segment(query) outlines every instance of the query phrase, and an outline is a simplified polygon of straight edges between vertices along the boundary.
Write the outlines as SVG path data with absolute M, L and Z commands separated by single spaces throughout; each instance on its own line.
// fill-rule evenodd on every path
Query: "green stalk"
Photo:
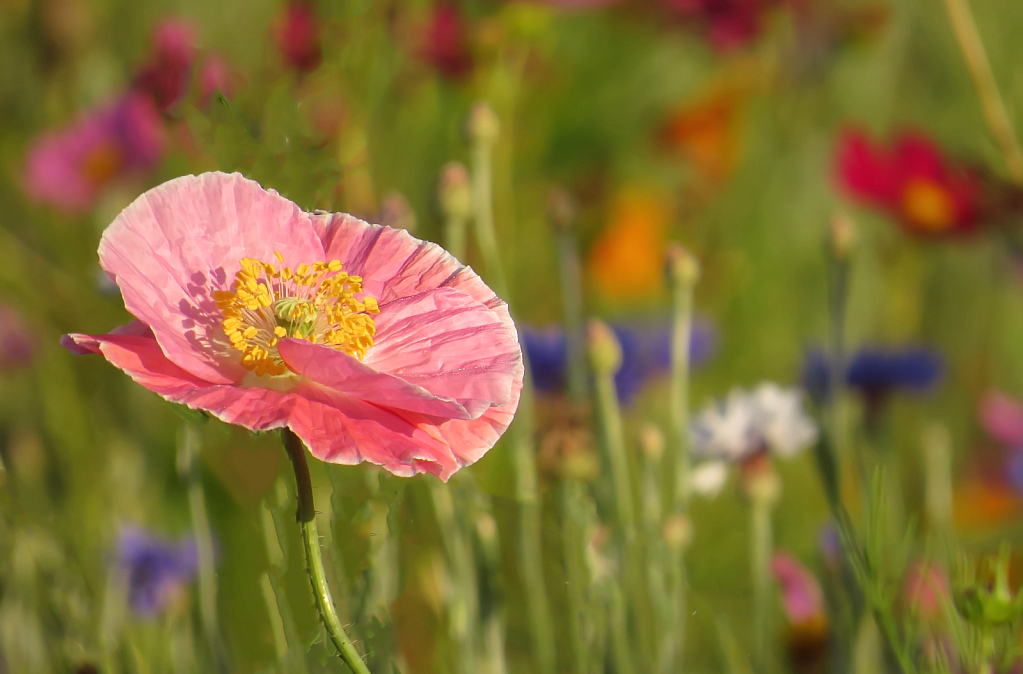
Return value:
M 453 485 L 446 485 L 439 481 L 430 481 L 430 491 L 450 573 L 452 590 L 448 613 L 448 627 L 450 636 L 456 647 L 456 657 L 458 670 L 467 674 L 476 674 L 476 630 L 479 620 L 478 591 L 471 543 L 460 529 L 450 491 Z
M 320 549 L 316 522 L 311 478 L 308 467 L 305 448 L 301 440 L 286 427 L 282 432 L 282 441 L 294 468 L 296 479 L 297 510 L 296 515 L 302 534 L 307 564 L 307 571 L 312 587 L 314 598 L 321 620 L 329 638 L 338 651 L 341 658 L 356 674 L 371 674 L 343 628 L 337 614 L 326 578 Z
M 764 499 L 755 499 L 752 503 L 750 537 L 752 569 L 754 588 L 755 653 L 759 671 L 766 672 L 772 668 L 770 646 L 772 614 L 771 607 L 771 574 L 770 567 L 772 547 L 772 503 Z
M 611 330 L 602 323 L 595 321 L 591 324 L 590 337 L 591 362 L 594 374 L 596 401 L 602 444 L 611 473 L 618 526 L 628 539 L 635 533 L 635 516 L 628 459 L 626 454 L 620 408 L 614 381 L 614 374 L 620 366 L 621 357 L 620 348 Z
M 608 584 L 607 595 L 612 653 L 615 674 L 634 674 L 633 661 L 626 621 L 626 611 L 619 587 L 613 582 Z
M 688 444 L 689 406 L 688 394 L 694 287 L 699 275 L 699 267 L 693 256 L 679 246 L 673 246 L 668 251 L 666 273 L 673 309 L 669 400 L 670 436 L 663 459 L 661 508 L 665 515 L 674 516 L 685 515 L 688 511 L 690 491 L 690 453 Z M 659 670 L 664 674 L 681 670 L 683 666 L 686 634 L 688 581 L 683 549 L 676 554 L 668 550 L 664 551 L 668 589 L 674 598 L 668 609 L 667 626 L 662 636 L 658 658 Z
M 513 452 L 512 466 L 515 494 L 520 510 L 519 539 L 517 549 L 524 587 L 526 608 L 536 661 L 541 674 L 553 674 L 555 670 L 555 646 L 543 573 L 542 542 L 535 459 L 533 411 L 535 403 L 528 363 L 517 413 L 509 431 Z M 472 202 L 477 243 L 483 258 L 490 285 L 500 297 L 510 304 L 509 289 L 499 251 L 494 224 L 493 197 L 493 149 L 499 134 L 499 124 L 491 108 L 486 103 L 477 103 L 469 115 L 469 132 L 472 142 Z
M 946 9 L 980 100 L 987 125 L 1003 156 L 1013 181 L 1023 185 L 1023 155 L 1018 144 L 1010 118 L 999 90 L 967 0 L 945 0 Z
M 204 491 L 196 463 L 199 441 L 199 431 L 190 423 L 184 421 L 179 430 L 178 464 L 179 471 L 188 483 L 188 494 L 197 554 L 201 620 L 208 647 L 217 665 L 218 671 L 224 672 L 228 671 L 226 656 L 219 632 L 217 613 L 215 562 L 212 535 L 205 503 Z

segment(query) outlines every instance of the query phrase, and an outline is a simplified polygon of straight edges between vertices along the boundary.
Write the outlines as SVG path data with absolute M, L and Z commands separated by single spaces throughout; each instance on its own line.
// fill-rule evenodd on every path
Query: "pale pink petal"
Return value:
M 150 326 L 168 358 L 198 377 L 221 385 L 239 381 L 245 373 L 234 350 L 228 347 L 221 326 L 222 316 L 211 296 L 214 290 L 229 288 L 244 256 L 272 262 L 274 251 L 281 251 L 286 265 L 294 267 L 323 259 L 323 250 L 308 217 L 295 204 L 237 174 L 210 173 L 174 179 L 147 192 L 125 209 L 104 233 L 99 249 L 101 265 L 120 287 L 127 310 Z
M 465 466 L 474 463 L 493 447 L 506 430 L 514 417 L 519 400 L 523 380 L 520 375 L 514 382 L 511 400 L 504 406 L 487 409 L 479 418 L 469 421 L 454 419 L 444 422 L 437 426 L 437 432 L 451 448 L 457 459 Z
M 338 397 L 330 405 L 302 396 L 295 395 L 295 404 L 289 419 L 289 426 L 307 445 L 314 456 L 326 462 L 348 464 L 355 464 L 365 460 L 382 466 L 396 475 L 409 476 L 422 472 L 428 472 L 446 480 L 462 465 L 446 442 L 426 418 L 415 413 L 385 408 L 369 403 Z
M 116 328 L 111 334 L 99 335 L 69 334 L 62 337 L 61 344 L 76 354 L 94 353 L 103 355 L 109 362 L 125 372 L 136 382 L 168 399 L 172 399 L 196 388 L 210 386 L 207 382 L 182 369 L 166 358 L 148 327 L 138 321 Z
M 781 589 L 781 595 L 784 609 L 790 623 L 797 624 L 808 621 L 824 613 L 824 604 L 823 593 L 817 580 L 796 558 L 785 552 L 779 551 L 774 554 L 771 563 L 772 572 Z
M 469 414 L 461 404 L 449 398 L 440 398 L 423 388 L 391 374 L 375 370 L 353 357 L 325 346 L 294 339 L 283 339 L 278 346 L 280 354 L 291 371 L 348 397 L 376 404 L 443 418 L 469 418 Z
M 438 245 L 417 239 L 406 231 L 367 223 L 350 215 L 325 213 L 313 215 L 313 224 L 320 236 L 328 260 L 336 259 L 342 262 L 347 272 L 364 277 L 363 289 L 382 303 L 411 296 L 435 288 L 444 287 L 458 290 L 503 315 L 507 314 L 507 306 L 479 277 L 472 269 L 464 265 Z
M 479 417 L 487 408 L 506 405 L 510 399 L 514 382 L 522 377 L 522 358 L 515 328 L 510 319 L 459 291 L 447 288 L 439 288 L 381 305 L 381 312 L 376 318 L 376 344 L 366 353 L 365 364 L 375 369 L 396 375 L 441 397 L 453 399 L 462 404 L 473 418 Z

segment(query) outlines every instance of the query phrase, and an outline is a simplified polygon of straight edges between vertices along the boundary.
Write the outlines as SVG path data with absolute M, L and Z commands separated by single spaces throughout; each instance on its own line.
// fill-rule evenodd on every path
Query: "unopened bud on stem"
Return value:
M 687 285 L 694 285 L 700 276 L 700 268 L 698 260 L 692 254 L 679 244 L 670 244 L 666 252 L 665 272 L 670 286 L 679 283 Z
M 499 135 L 500 125 L 498 118 L 489 104 L 483 101 L 474 104 L 469 114 L 467 122 L 467 130 L 470 141 L 490 144 L 495 143 Z
M 592 368 L 597 375 L 614 375 L 621 366 L 622 356 L 620 345 L 614 333 L 606 324 L 601 321 L 595 319 L 590 321 L 587 330 L 587 346 Z

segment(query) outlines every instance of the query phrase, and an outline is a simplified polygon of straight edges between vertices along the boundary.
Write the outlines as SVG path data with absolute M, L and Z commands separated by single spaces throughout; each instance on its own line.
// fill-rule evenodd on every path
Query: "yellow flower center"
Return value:
M 902 196 L 902 205 L 908 219 L 923 230 L 931 232 L 938 232 L 946 230 L 954 224 L 955 206 L 950 195 L 943 187 L 930 180 L 917 178 L 911 180 L 906 184 Z
M 345 273 L 339 261 L 304 263 L 293 269 L 243 257 L 232 290 L 214 292 L 214 298 L 223 315 L 222 326 L 231 346 L 242 353 L 242 365 L 259 376 L 285 374 L 288 370 L 276 347 L 281 339 L 294 338 L 324 345 L 361 359 L 374 343 L 375 324 L 371 315 L 379 313 L 378 301 L 374 297 L 355 298 L 362 290 L 362 278 Z M 278 264 L 283 265 L 282 254 L 275 252 Z

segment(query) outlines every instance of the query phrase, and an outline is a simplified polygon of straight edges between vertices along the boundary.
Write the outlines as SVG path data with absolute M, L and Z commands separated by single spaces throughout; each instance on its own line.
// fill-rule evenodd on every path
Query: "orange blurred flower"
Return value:
M 667 149 L 684 155 L 697 171 L 711 181 L 717 183 L 723 182 L 734 170 L 740 155 L 740 141 L 739 124 L 743 102 L 739 91 L 735 87 L 719 88 L 692 101 L 681 104 L 668 113 L 659 133 L 661 145 Z
M 588 262 L 588 274 L 593 287 L 601 296 L 612 301 L 633 300 L 640 297 L 658 294 L 662 286 L 662 264 L 665 252 L 667 224 L 671 214 L 670 198 L 656 189 L 644 188 L 627 188 L 618 194 L 611 205 L 608 223 L 591 247 Z

